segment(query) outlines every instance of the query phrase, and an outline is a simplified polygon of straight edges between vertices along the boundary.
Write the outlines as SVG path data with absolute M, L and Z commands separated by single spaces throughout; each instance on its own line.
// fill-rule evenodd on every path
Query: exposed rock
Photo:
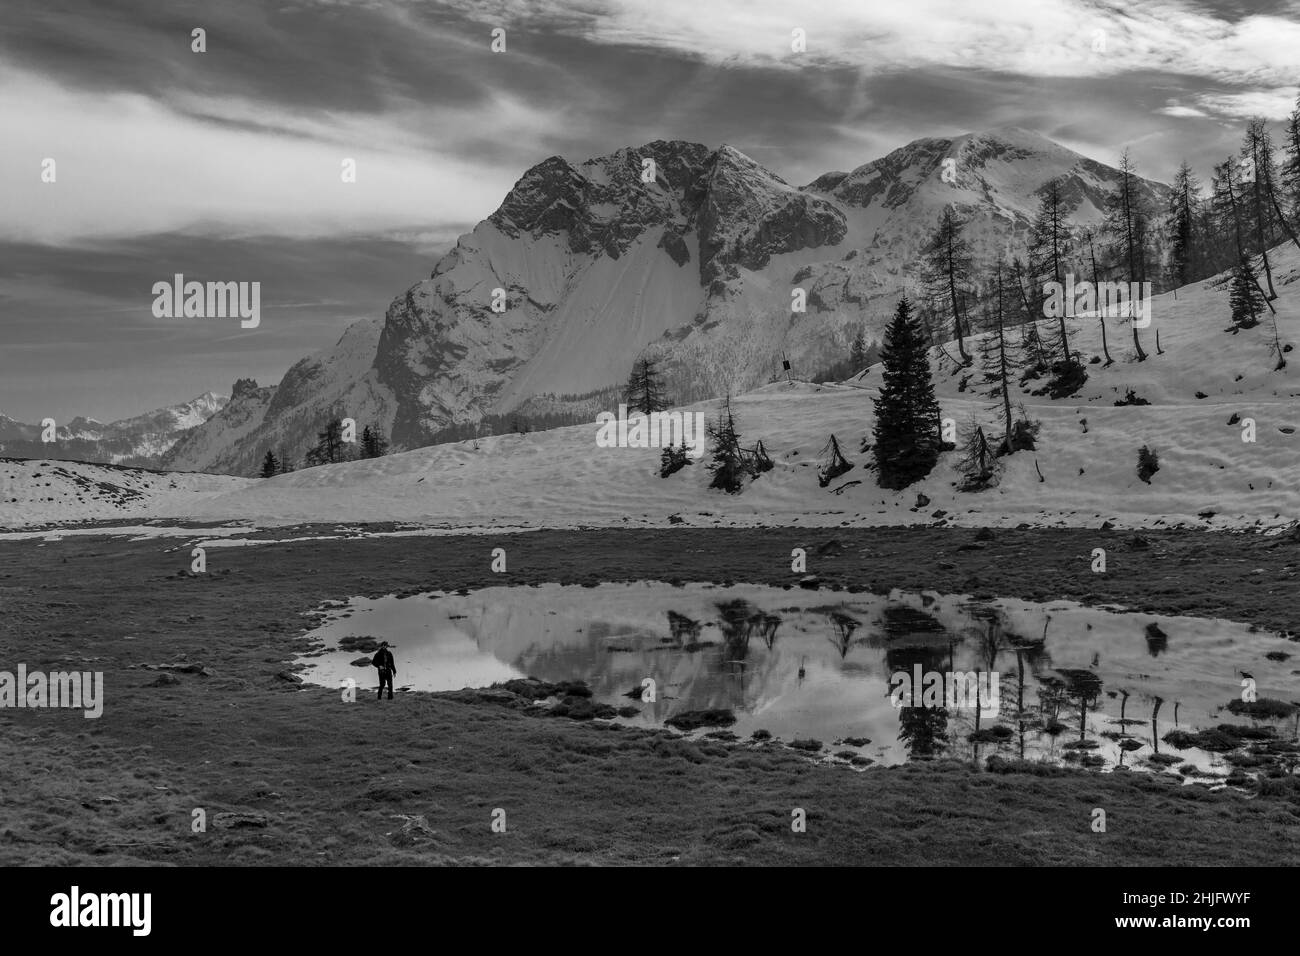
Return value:
M 215 829 L 242 829 L 265 828 L 269 823 L 268 817 L 263 814 L 251 812 L 221 812 L 214 815 L 210 822 Z

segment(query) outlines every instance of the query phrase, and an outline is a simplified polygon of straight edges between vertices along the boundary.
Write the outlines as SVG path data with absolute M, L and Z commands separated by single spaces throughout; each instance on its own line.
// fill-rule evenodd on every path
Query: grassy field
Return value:
M 808 570 L 829 587 L 926 589 L 1119 604 L 1147 612 L 1218 616 L 1300 634 L 1296 581 L 1300 544 L 1293 538 L 1179 532 L 1005 531 L 977 540 L 975 532 L 937 529 L 545 532 L 517 535 L 311 541 L 208 550 L 206 575 L 190 576 L 188 548 L 166 551 L 177 539 L 131 542 L 103 537 L 0 544 L 0 670 L 99 670 L 105 673 L 105 715 L 88 721 L 77 711 L 0 710 L 0 864 L 285 864 L 576 863 L 1256 865 L 1300 863 L 1300 778 L 1275 781 L 1253 795 L 1180 786 L 1172 777 L 1057 771 L 992 773 L 955 762 L 853 771 L 814 763 L 782 745 L 728 745 L 537 715 L 506 693 L 403 694 L 390 704 L 363 693 L 349 705 L 333 690 L 302 687 L 283 676 L 318 605 L 350 596 L 546 582 L 591 583 L 645 578 L 791 584 L 790 550 L 808 548 Z M 202 663 L 209 673 L 176 673 L 172 684 L 142 664 Z M 1107 548 L 1109 573 L 1090 573 L 1090 551 Z M 509 574 L 489 569 L 493 547 L 507 548 Z M 807 832 L 791 832 L 792 809 L 806 810 Z M 1106 809 L 1107 833 L 1089 827 L 1096 807 Z M 207 832 L 191 832 L 194 809 L 206 811 Z M 505 833 L 490 827 L 497 807 L 505 811 Z

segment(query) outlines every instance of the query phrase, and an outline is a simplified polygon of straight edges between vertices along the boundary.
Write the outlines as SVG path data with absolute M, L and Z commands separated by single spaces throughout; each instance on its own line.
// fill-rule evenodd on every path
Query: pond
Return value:
M 730 710 L 735 722 L 697 732 L 727 731 L 743 738 L 763 730 L 784 741 L 820 741 L 826 759 L 851 760 L 858 767 L 945 756 L 979 759 L 993 754 L 1092 767 L 1179 771 L 1188 779 L 1219 779 L 1276 764 L 1294 769 L 1297 758 L 1297 644 L 1240 623 L 1005 599 L 985 600 L 926 592 L 879 595 L 755 586 L 639 582 L 591 587 L 555 585 L 488 588 L 469 593 L 355 599 L 327 608 L 325 622 L 310 634 L 318 648 L 302 658 L 305 681 L 337 688 L 353 677 L 363 703 L 377 686 L 377 671 L 367 663 L 376 639 L 392 644 L 399 688 L 433 691 L 480 687 L 519 678 L 587 682 L 594 700 L 625 710 L 624 723 L 657 728 L 683 713 Z

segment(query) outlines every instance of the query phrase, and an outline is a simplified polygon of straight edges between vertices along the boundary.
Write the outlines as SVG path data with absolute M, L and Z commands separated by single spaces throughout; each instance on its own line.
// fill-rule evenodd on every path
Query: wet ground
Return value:
M 1270 672 L 1250 668 L 1281 631 L 1300 632 L 1295 596 L 1300 542 L 1292 538 L 1182 532 L 1016 531 L 988 534 L 942 529 L 537 532 L 524 535 L 322 539 L 335 529 L 300 529 L 302 541 L 208 550 L 206 574 L 189 573 L 191 538 L 133 541 L 91 536 L 0 543 L 0 668 L 102 670 L 106 703 L 100 720 L 61 710 L 0 710 L 0 863 L 426 865 L 432 863 L 604 863 L 1192 865 L 1293 865 L 1300 860 L 1300 777 L 1270 766 L 1240 787 L 1188 786 L 1177 773 L 1112 773 L 1012 760 L 918 759 L 856 773 L 776 741 L 693 739 L 626 720 L 577 720 L 511 692 L 400 693 L 391 704 L 364 694 L 348 705 L 334 688 L 300 683 L 288 672 L 325 602 L 399 594 L 428 610 L 433 591 L 469 599 L 500 586 L 603 585 L 661 579 L 718 584 L 679 612 L 720 633 L 716 593 L 749 585 L 778 588 L 792 606 L 892 594 L 1007 596 L 1045 606 L 1069 599 L 1096 608 L 1115 603 L 1158 619 L 1190 615 L 1255 624 L 1222 669 L 1209 667 L 1206 700 L 1233 700 L 1232 669 L 1252 671 L 1263 693 L 1278 693 Z M 1149 722 L 1139 683 L 1116 677 L 1106 650 L 1097 663 L 1105 717 L 1118 713 L 1109 690 L 1132 686 L 1128 714 Z M 772 650 L 823 642 L 836 660 L 825 617 L 812 613 L 807 636 L 783 622 Z M 790 567 L 792 548 L 803 547 L 823 589 L 806 593 Z M 1066 655 L 1049 628 L 1051 667 L 1091 669 L 1091 654 Z M 666 605 L 647 608 L 648 636 L 671 637 Z M 1154 658 L 1136 635 L 1137 674 L 1156 675 L 1166 652 Z M 1110 573 L 1090 573 L 1090 551 L 1108 549 Z M 1158 715 L 1161 752 L 1173 714 L 1167 700 Z M 755 661 L 766 648 L 760 622 L 748 645 Z M 491 571 L 496 546 L 509 553 L 509 572 Z M 792 808 L 807 811 L 807 832 L 791 832 Z M 1177 653 L 1185 631 L 1169 627 L 1167 653 Z M 506 834 L 490 828 L 497 808 L 509 816 Z M 207 810 L 207 832 L 192 830 L 194 810 Z M 1092 830 L 1091 814 L 1107 811 L 1107 833 Z M 998 669 L 1012 673 L 1016 655 L 1003 651 Z M 1011 622 L 1010 633 L 1032 639 L 1034 628 Z M 670 686 L 661 698 L 666 708 L 683 704 Z M 1068 726 L 1079 710 L 1067 701 L 1059 712 Z M 809 652 L 807 678 L 824 669 Z M 1252 724 L 1225 709 L 1224 723 Z

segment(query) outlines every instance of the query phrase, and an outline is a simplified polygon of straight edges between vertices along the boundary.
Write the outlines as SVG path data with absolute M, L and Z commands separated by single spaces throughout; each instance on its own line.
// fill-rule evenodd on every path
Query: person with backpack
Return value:
M 378 668 L 380 681 L 377 698 L 382 700 L 385 686 L 387 686 L 389 700 L 393 700 L 393 677 L 396 672 L 395 661 L 386 641 L 382 641 L 377 652 L 372 659 L 372 665 Z

